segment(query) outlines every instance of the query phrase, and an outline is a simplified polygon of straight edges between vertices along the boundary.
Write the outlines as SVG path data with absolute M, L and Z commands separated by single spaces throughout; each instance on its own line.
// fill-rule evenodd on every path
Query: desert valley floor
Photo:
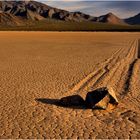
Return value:
M 85 32 L 0 32 L 0 138 L 58 138 L 56 139 L 63 138 L 140 138 L 140 58 L 140 33 L 127 33 Z M 70 108 L 57 106 L 52 102 L 56 99 L 70 95 L 78 94 L 84 98 L 87 92 L 102 86 L 111 86 L 114 90 L 119 101 L 118 106 L 114 109 L 109 111 L 105 110 L 94 110 L 82 108 Z

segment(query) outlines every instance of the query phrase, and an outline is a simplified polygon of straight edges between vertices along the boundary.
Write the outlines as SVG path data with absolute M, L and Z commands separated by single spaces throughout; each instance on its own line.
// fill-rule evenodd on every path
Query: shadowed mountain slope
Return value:
M 126 21 L 127 23 L 132 25 L 139 24 L 140 24 L 140 13 L 132 17 L 125 19 L 125 23 Z

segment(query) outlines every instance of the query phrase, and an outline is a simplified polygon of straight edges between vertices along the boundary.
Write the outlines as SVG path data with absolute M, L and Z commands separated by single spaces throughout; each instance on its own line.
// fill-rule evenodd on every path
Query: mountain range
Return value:
M 7 25 L 11 26 L 14 25 L 19 26 L 24 25 L 28 22 L 32 23 L 35 21 L 44 21 L 50 19 L 62 21 L 67 21 L 78 22 L 85 21 L 97 23 L 104 23 L 122 25 L 139 25 L 140 23 L 140 13 L 132 17 L 126 19 L 122 19 L 116 16 L 115 14 L 111 13 L 106 14 L 98 17 L 92 16 L 78 11 L 76 12 L 71 12 L 64 10 L 56 8 L 46 5 L 46 4 L 35 1 L 0 1 L 0 25 Z

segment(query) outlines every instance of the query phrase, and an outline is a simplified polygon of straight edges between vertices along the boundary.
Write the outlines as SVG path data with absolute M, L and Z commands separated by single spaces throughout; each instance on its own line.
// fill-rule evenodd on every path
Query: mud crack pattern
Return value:
M 140 138 L 140 79 L 140 62 L 139 58 L 140 54 L 140 48 L 139 33 L 82 33 L 36 32 L 1 32 L 0 37 L 0 120 L 0 139 L 9 138 L 17 139 L 15 138 L 36 138 L 40 139 L 49 138 L 64 138 L 82 138 L 86 139 L 91 138 L 120 138 L 125 139 L 129 138 L 136 139 Z M 102 86 L 112 86 L 115 91 L 119 101 L 118 107 L 112 111 L 83 109 L 67 108 L 56 106 L 53 102 L 45 103 L 38 102 L 34 99 L 40 98 L 51 99 L 59 99 L 64 96 L 72 95 L 76 93 L 84 97 L 88 91 L 89 91 Z

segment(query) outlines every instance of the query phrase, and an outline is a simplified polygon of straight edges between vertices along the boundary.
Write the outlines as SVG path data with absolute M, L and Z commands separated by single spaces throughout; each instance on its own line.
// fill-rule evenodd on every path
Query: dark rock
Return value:
M 118 103 L 118 101 L 114 92 L 111 88 L 103 87 L 104 88 L 97 89 L 91 92 L 87 93 L 86 100 L 86 104 L 88 108 L 93 108 L 91 109 L 95 108 L 99 108 L 106 109 L 111 106 L 110 105 L 110 104 L 114 106 L 115 107 Z

